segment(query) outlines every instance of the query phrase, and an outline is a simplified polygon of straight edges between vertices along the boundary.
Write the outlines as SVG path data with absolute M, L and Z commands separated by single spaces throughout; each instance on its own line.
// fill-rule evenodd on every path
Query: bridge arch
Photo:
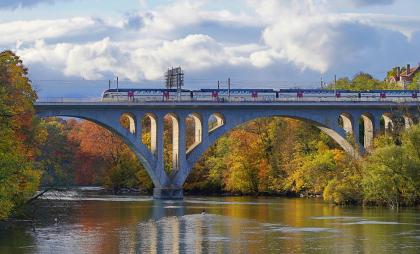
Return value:
M 207 141 L 202 143 L 189 153 L 187 158 L 188 166 L 188 170 L 187 174 L 184 174 L 184 178 L 177 181 L 178 183 L 182 185 L 187 177 L 190 173 L 193 167 L 205 152 L 223 135 L 227 133 L 233 129 L 238 126 L 257 119 L 262 118 L 280 117 L 293 119 L 308 123 L 316 127 L 321 131 L 326 134 L 334 140 L 345 151 L 349 154 L 354 157 L 358 157 L 361 155 L 359 153 L 346 138 L 346 134 L 344 130 L 337 129 L 333 129 L 315 120 L 308 117 L 294 115 L 280 114 L 265 114 L 262 116 L 255 116 L 251 115 L 247 117 L 243 117 L 240 121 L 230 121 L 224 125 L 223 125 L 209 134 Z
M 115 123 L 111 121 L 107 122 L 102 119 L 97 119 L 97 118 L 82 114 L 77 114 L 56 112 L 43 112 L 36 115 L 41 118 L 58 117 L 70 117 L 77 118 L 89 121 L 98 125 L 109 131 L 119 137 L 130 149 L 136 156 L 142 164 L 152 181 L 154 185 L 158 187 L 162 185 L 162 182 L 159 177 L 153 169 L 155 165 L 153 164 L 152 156 L 146 147 L 139 146 L 136 140 L 136 136 L 128 130 L 123 127 L 120 123 L 120 119 L 118 118 L 114 119 Z

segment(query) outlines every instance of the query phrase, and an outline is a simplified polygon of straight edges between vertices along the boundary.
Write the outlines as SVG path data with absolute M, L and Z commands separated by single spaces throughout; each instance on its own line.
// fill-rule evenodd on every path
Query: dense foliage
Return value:
M 54 118 L 41 122 L 48 134 L 46 142 L 40 147 L 42 152 L 38 159 L 44 170 L 42 184 L 46 186 L 81 185 L 101 185 L 117 193 L 123 188 L 143 188 L 147 190 L 151 188 L 151 183 L 146 173 L 131 151 L 120 139 L 107 130 L 89 121 L 79 121 L 72 119 L 65 121 L 58 118 Z
M 34 160 L 38 153 L 37 144 L 42 142 L 43 134 L 38 127 L 39 126 L 34 116 L 34 112 L 33 103 L 36 99 L 36 93 L 32 88 L 29 80 L 27 77 L 27 70 L 24 68 L 20 59 L 10 51 L 0 52 L 0 219 L 4 218 L 17 209 L 37 190 L 40 176 L 40 172 L 35 169 Z

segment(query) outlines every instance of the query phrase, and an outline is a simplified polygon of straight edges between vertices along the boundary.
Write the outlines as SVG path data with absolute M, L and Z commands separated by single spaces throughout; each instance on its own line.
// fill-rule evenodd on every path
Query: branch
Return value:
M 54 190 L 58 191 L 62 191 L 66 189 L 53 188 L 49 188 L 36 195 L 30 199 L 25 202 L 25 204 L 29 204 L 36 200 L 40 197 L 42 196 L 49 191 Z

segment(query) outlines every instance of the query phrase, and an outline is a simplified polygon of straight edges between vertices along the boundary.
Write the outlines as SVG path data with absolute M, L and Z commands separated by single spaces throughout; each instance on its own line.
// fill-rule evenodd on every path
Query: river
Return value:
M 62 193 L 49 193 L 34 209 L 33 214 L 37 220 L 34 228 L 30 226 L 22 226 L 6 229 L 0 232 L 0 253 L 235 253 L 420 253 L 420 214 L 418 209 L 401 209 L 397 211 L 386 208 L 347 207 L 333 206 L 316 199 L 263 197 L 187 197 L 182 201 L 154 201 L 150 197 L 105 195 L 89 188 L 82 188 Z

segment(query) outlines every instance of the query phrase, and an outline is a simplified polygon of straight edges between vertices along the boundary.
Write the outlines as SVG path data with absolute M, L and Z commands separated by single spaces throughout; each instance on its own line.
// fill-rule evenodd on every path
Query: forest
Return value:
M 418 205 L 420 200 L 420 125 L 416 124 L 409 129 L 395 128 L 377 137 L 374 142 L 374 149 L 359 159 L 349 156 L 329 137 L 307 123 L 291 119 L 275 117 L 254 120 L 236 128 L 222 137 L 206 152 L 195 166 L 184 187 L 186 193 L 213 195 L 268 195 L 318 197 L 335 204 L 381 205 L 393 207 Z M 37 98 L 28 76 L 28 72 L 19 57 L 10 51 L 0 52 L 0 219 L 17 214 L 40 187 L 102 186 L 117 194 L 124 190 L 137 190 L 144 193 L 150 193 L 153 185 L 141 164 L 130 150 L 119 138 L 96 124 L 79 119 L 61 118 L 40 119 L 36 117 L 33 105 Z M 366 73 L 359 73 L 351 78 L 339 78 L 335 84 L 329 84 L 327 88 L 358 90 L 381 89 L 402 89 L 397 85 L 378 80 Z M 170 119 L 165 122 L 165 148 L 170 146 Z M 187 121 L 187 137 L 192 138 L 192 121 Z M 166 162 L 169 170 L 171 156 L 170 149 L 166 149 Z M 418 90 L 419 74 L 409 88 Z M 145 145 L 151 136 L 146 130 L 142 136 Z M 144 122 L 143 129 L 147 130 L 148 124 Z M 123 125 L 128 123 L 121 119 Z

